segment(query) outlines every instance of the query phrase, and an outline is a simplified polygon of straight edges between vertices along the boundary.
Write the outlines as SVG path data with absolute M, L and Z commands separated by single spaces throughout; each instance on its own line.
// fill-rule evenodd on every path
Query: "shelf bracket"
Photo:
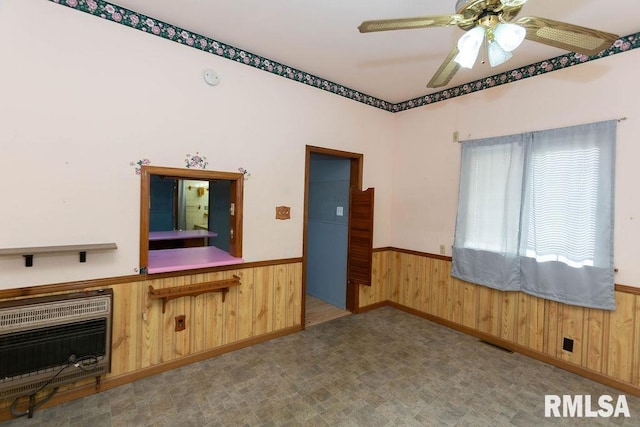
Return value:
M 169 300 L 187 296 L 191 296 L 194 297 L 204 293 L 215 292 L 222 292 L 222 302 L 225 302 L 226 295 L 231 287 L 240 286 L 240 277 L 234 275 L 232 279 L 226 279 L 185 286 L 167 288 L 155 289 L 150 284 L 149 289 L 149 297 L 152 299 L 162 299 L 162 313 L 164 314 L 166 310 L 166 305 Z
M 25 254 L 23 256 L 25 260 L 25 267 L 32 267 L 33 265 L 33 254 Z
M 63 245 L 53 246 L 43 246 L 16 248 L 0 248 L 0 256 L 9 256 L 22 255 L 25 261 L 25 267 L 33 267 L 33 259 L 35 254 L 67 253 L 76 252 L 79 254 L 79 262 L 83 263 L 86 262 L 88 250 L 89 251 L 113 250 L 117 249 L 116 243 L 99 243 L 97 244 Z

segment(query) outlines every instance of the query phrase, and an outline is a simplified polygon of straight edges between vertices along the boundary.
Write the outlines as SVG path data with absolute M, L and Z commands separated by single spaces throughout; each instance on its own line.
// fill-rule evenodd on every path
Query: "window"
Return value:
M 242 263 L 242 252 L 243 174 L 190 169 L 165 168 L 145 165 L 141 171 L 140 272 L 159 273 L 212 267 Z
M 462 146 L 460 186 L 453 255 L 452 275 L 461 279 L 503 290 L 516 290 L 569 304 L 608 309 L 615 309 L 613 274 L 613 223 L 615 144 L 615 121 L 466 142 Z

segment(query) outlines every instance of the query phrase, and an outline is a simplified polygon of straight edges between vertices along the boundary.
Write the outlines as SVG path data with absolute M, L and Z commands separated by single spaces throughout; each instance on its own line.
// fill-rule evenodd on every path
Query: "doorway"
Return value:
M 347 285 L 347 267 L 349 220 L 349 193 L 352 188 L 360 189 L 362 180 L 362 154 L 341 151 L 317 147 L 307 146 L 306 153 L 304 230 L 303 245 L 303 294 L 349 312 L 356 312 L 358 305 L 357 285 Z M 306 313 L 305 298 L 303 298 L 302 315 L 304 320 Z

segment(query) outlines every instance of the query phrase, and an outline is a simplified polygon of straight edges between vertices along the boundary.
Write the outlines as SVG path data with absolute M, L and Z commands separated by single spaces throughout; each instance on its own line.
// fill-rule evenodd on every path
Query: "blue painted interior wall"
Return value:
M 309 180 L 307 258 L 306 283 L 306 293 L 342 308 L 346 308 L 346 281 L 347 259 L 348 225 L 348 211 L 350 176 L 350 160 L 311 153 Z M 343 216 L 337 215 L 337 209 L 340 205 L 343 209 Z

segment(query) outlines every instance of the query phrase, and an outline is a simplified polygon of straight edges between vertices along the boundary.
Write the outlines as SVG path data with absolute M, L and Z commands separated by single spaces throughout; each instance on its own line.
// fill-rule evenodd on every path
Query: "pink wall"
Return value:
M 637 188 L 640 177 L 638 136 L 640 132 L 640 103 L 638 103 L 637 66 L 640 61 L 640 51 L 635 50 L 626 53 L 468 95 L 394 115 L 398 132 L 394 153 L 394 173 L 392 211 L 392 246 L 438 254 L 440 244 L 446 244 L 447 255 L 451 255 L 457 202 L 460 146 L 452 140 L 454 130 L 458 132 L 461 140 L 513 134 L 526 131 L 547 129 L 627 117 L 618 125 L 617 146 L 615 225 L 615 263 L 619 271 L 616 276 L 616 283 L 640 287 L 640 268 L 637 245 L 640 238 L 640 200 Z
M 3 207 L 0 211 L 0 244 L 1 248 L 109 242 L 118 243 L 117 251 L 89 254 L 87 264 L 79 264 L 75 254 L 36 257 L 34 268 L 25 268 L 21 257 L 0 257 L 0 289 L 131 274 L 138 268 L 139 198 L 139 179 L 130 163 L 147 157 L 157 166 L 184 167 L 186 155 L 198 152 L 208 158 L 207 169 L 236 172 L 240 166 L 252 173 L 245 185 L 244 258 L 249 262 L 302 256 L 305 144 L 363 153 L 365 157 L 364 186 L 376 187 L 376 247 L 390 244 L 393 115 L 313 88 L 44 1 L 7 0 L 0 3 L 0 49 L 3 65 L 0 69 L 0 142 L 1 146 L 0 167 Z M 222 79 L 218 87 L 207 86 L 202 77 L 205 69 L 215 69 Z M 292 206 L 290 221 L 274 220 L 274 208 L 280 205 Z
M 224 59 L 192 49 L 44 1 L 5 0 L 0 3 L 0 49 L 3 65 L 0 69 L 0 171 L 3 207 L 0 211 L 0 248 L 107 242 L 116 242 L 117 251 L 91 254 L 86 264 L 77 263 L 77 254 L 36 257 L 35 268 L 24 268 L 21 257 L 0 257 L 0 289 L 131 274 L 138 268 L 139 179 L 130 163 L 147 157 L 157 166 L 184 167 L 185 156 L 197 152 L 207 157 L 209 170 L 235 171 L 242 166 L 252 174 L 245 186 L 244 257 L 248 262 L 302 256 L 305 144 L 363 153 L 365 158 L 364 187 L 376 187 L 375 247 L 393 246 L 438 254 L 441 243 L 449 256 L 454 231 L 460 147 L 451 140 L 455 130 L 462 139 L 501 135 L 627 117 L 619 126 L 616 205 L 616 282 L 640 287 L 640 267 L 635 246 L 640 237 L 640 202 L 636 196 L 640 170 L 637 166 L 640 107 L 635 73 L 640 56 L 638 50 L 396 114 L 389 113 Z M 215 69 L 222 79 L 217 87 L 206 86 L 201 76 L 205 69 Z M 291 221 L 274 220 L 274 206 L 291 205 Z

